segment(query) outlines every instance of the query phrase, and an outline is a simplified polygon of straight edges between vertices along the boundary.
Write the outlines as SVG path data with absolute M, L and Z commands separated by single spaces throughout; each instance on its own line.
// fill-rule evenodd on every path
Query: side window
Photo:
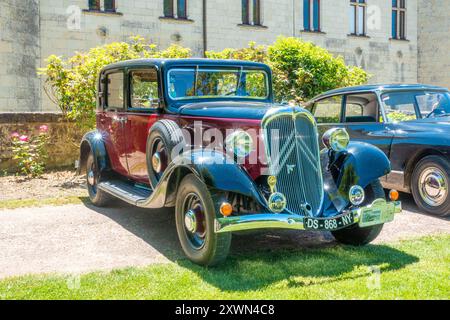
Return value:
M 132 71 L 130 74 L 130 88 L 131 108 L 148 109 L 154 109 L 158 107 L 159 103 L 158 86 L 157 71 L 153 69 L 147 70 Z
M 380 122 L 380 110 L 377 97 L 374 93 L 364 93 L 362 94 L 357 94 L 347 95 L 346 99 L 345 114 L 345 123 L 373 123 Z
M 106 74 L 107 88 L 107 95 L 106 104 L 107 108 L 117 108 L 121 109 L 124 108 L 124 78 L 123 72 L 118 72 L 114 73 Z
M 317 102 L 314 107 L 314 116 L 318 123 L 324 123 L 328 124 L 333 123 L 339 123 L 340 119 L 342 104 L 342 96 L 336 96 L 334 97 L 328 98 Z
M 410 92 L 399 92 L 395 93 L 384 94 L 381 98 L 384 104 L 385 110 L 387 117 L 390 122 L 396 122 L 413 120 L 417 119 L 415 95 Z

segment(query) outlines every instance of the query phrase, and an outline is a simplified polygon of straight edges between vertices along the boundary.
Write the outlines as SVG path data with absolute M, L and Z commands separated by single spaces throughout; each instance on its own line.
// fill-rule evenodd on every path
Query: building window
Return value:
M 116 1 L 114 0 L 103 0 L 103 5 L 103 10 L 107 12 L 116 12 Z M 101 3 L 102 1 L 98 0 L 89 0 L 89 10 L 94 11 L 102 11 Z
M 104 0 L 104 10 L 110 12 L 115 12 L 116 10 L 115 2 L 117 1 L 113 0 Z
M 367 5 L 366 0 L 350 0 L 350 10 L 349 14 L 350 22 L 350 34 L 358 36 L 366 36 L 366 7 Z
M 392 38 L 397 39 L 406 40 L 406 0 L 392 0 Z
M 89 10 L 98 10 L 99 12 L 100 8 L 100 0 L 89 0 Z
M 242 24 L 249 25 L 254 25 L 258 26 L 262 25 L 261 4 L 261 0 L 242 0 Z
M 314 31 L 319 32 L 320 30 L 320 0 L 303 0 L 303 19 L 304 17 L 303 23 L 304 21 L 303 26 L 305 31 Z
M 164 3 L 164 17 L 168 18 L 187 19 L 187 0 L 164 0 L 163 5 Z M 176 5 L 176 11 L 175 9 L 175 3 Z M 175 11 L 177 14 L 175 17 Z

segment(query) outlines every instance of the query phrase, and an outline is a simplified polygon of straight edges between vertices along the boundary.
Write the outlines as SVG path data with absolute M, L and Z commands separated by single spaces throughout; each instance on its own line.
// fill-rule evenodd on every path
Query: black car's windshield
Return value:
M 269 97 L 268 82 L 268 77 L 265 71 L 261 70 L 234 69 L 230 68 L 219 69 L 203 68 L 175 68 L 168 71 L 168 91 L 170 98 L 175 100 L 186 99 L 211 98 L 238 98 L 265 99 Z
M 399 92 L 387 93 L 382 95 L 382 100 L 384 104 L 387 117 L 391 121 L 403 121 L 414 120 L 420 118 L 435 118 L 450 115 L 450 92 L 428 91 L 406 91 L 404 92 Z

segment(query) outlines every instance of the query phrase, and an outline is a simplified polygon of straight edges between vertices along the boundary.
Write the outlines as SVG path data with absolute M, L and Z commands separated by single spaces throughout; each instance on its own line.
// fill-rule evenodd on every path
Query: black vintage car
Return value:
M 298 106 L 276 105 L 273 100 L 271 69 L 267 65 L 242 61 L 194 59 L 168 60 L 153 59 L 126 61 L 107 66 L 101 72 L 98 79 L 97 114 L 97 129 L 86 134 L 81 143 L 80 170 L 86 172 L 89 197 L 96 206 L 108 205 L 112 196 L 142 208 L 175 207 L 176 227 L 182 248 L 189 259 L 203 265 L 215 265 L 227 257 L 232 233 L 246 230 L 280 228 L 296 230 L 330 231 L 339 242 L 355 245 L 364 245 L 375 239 L 385 223 L 392 221 L 402 207 L 394 191 L 387 202 L 379 179 L 390 172 L 390 164 L 385 154 L 370 144 L 352 141 L 345 130 L 333 128 L 322 136 L 325 146 L 321 152 L 316 122 L 310 112 Z
M 390 160 L 392 165 L 392 172 L 381 180 L 384 187 L 412 193 L 417 204 L 420 208 L 431 214 L 445 216 L 450 214 L 450 93 L 448 89 L 433 86 L 419 85 L 369 85 L 339 89 L 327 92 L 313 99 L 307 103 L 307 108 L 314 114 L 319 126 L 319 130 L 323 132 L 331 128 L 339 127 L 347 129 L 352 140 L 366 142 L 374 145 L 383 150 Z

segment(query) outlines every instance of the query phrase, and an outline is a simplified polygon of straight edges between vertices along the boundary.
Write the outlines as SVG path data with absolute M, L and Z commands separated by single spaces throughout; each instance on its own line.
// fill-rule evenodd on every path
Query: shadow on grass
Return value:
M 226 291 L 240 291 L 257 290 L 281 281 L 286 281 L 289 287 L 314 285 L 347 279 L 365 277 L 371 273 L 367 269 L 372 266 L 377 266 L 382 271 L 397 270 L 418 261 L 418 258 L 386 245 L 370 245 L 358 248 L 338 245 L 330 233 L 303 232 L 280 230 L 242 234 L 233 237 L 231 254 L 223 264 L 215 268 L 205 268 L 194 264 L 185 258 L 180 246 L 176 231 L 174 213 L 172 209 L 151 210 L 138 208 L 114 201 L 109 208 L 98 208 L 83 199 L 87 207 L 113 220 L 124 228 L 149 244 L 167 258 L 181 266 L 194 272 L 203 280 L 216 287 Z
M 212 285 L 226 291 L 242 291 L 257 290 L 284 280 L 287 287 L 304 287 L 369 276 L 373 273 L 370 268 L 376 266 L 383 272 L 400 269 L 419 260 L 418 258 L 388 246 L 382 245 L 370 245 L 358 248 L 338 245 L 322 249 L 305 249 L 274 251 L 266 252 L 262 249 L 257 250 L 252 254 L 236 254 L 232 256 L 220 267 L 206 269 L 193 264 L 186 260 L 178 261 L 178 264 L 193 271 L 201 278 Z

